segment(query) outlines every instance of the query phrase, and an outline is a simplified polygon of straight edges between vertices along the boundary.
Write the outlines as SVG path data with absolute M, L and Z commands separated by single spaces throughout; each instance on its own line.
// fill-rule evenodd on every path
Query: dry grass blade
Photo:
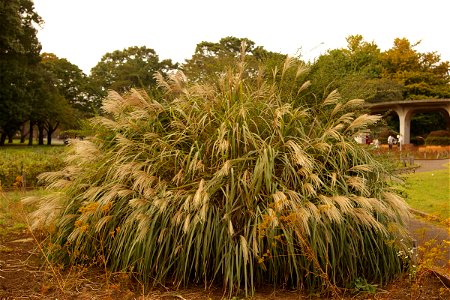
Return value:
M 355 119 L 353 121 L 346 129 L 345 131 L 347 132 L 349 131 L 353 131 L 357 129 L 367 128 L 367 126 L 375 123 L 379 121 L 381 118 L 380 116 L 364 114 L 360 116 L 359 116 Z
M 337 90 L 333 90 L 332 92 L 328 94 L 328 95 L 324 100 L 322 104 L 324 106 L 335 104 L 341 99 L 339 92 Z

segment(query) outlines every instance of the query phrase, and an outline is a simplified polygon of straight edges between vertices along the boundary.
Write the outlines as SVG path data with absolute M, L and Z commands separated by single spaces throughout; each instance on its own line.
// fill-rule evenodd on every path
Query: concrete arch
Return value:
M 379 113 L 387 111 L 392 110 L 396 112 L 399 118 L 400 124 L 400 135 L 402 135 L 404 144 L 409 144 L 410 142 L 411 119 L 414 114 L 420 112 L 443 111 L 447 111 L 447 120 L 450 120 L 450 99 L 428 99 L 424 100 L 408 100 L 402 101 L 388 102 L 369 104 L 368 106 L 372 113 Z

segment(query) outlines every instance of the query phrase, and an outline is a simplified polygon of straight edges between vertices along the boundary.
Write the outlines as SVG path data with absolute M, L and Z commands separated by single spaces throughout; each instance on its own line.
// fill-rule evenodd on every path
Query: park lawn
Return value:
M 406 183 L 405 187 L 407 196 L 406 200 L 412 208 L 423 212 L 437 216 L 441 219 L 447 220 L 446 219 L 450 218 L 450 164 L 447 165 L 447 169 L 428 172 L 424 172 L 411 174 L 406 177 Z
M 55 146 L 31 146 L 31 147 L 23 145 L 7 145 L 0 148 L 0 189 L 7 190 L 12 189 L 19 176 L 25 176 L 25 181 L 24 183 L 26 187 L 36 187 L 38 183 L 37 177 L 40 173 L 59 170 L 63 167 L 64 151 L 67 148 L 61 145 Z

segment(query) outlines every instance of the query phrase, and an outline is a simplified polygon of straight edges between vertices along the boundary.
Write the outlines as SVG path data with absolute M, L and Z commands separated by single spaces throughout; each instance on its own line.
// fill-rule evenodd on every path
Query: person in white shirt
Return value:
M 393 138 L 390 134 L 387 140 L 389 148 L 390 151 L 392 148 L 392 147 L 394 140 L 394 136 Z

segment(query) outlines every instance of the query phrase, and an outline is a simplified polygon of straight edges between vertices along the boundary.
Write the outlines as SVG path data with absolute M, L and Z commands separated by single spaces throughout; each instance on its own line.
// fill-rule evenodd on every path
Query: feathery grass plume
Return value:
M 111 92 L 104 102 L 103 110 L 109 115 L 91 120 L 96 136 L 71 143 L 67 167 L 61 171 L 42 176 L 57 193 L 41 201 L 42 205 L 33 215 L 37 222 L 57 224 L 57 232 L 52 242 L 67 250 L 53 253 L 53 259 L 68 263 L 96 257 L 100 248 L 106 253 L 108 267 L 115 271 L 131 271 L 147 284 L 158 284 L 170 280 L 178 285 L 186 285 L 190 282 L 202 282 L 207 286 L 218 281 L 231 296 L 243 290 L 248 295 L 263 283 L 318 290 L 346 285 L 358 278 L 365 278 L 369 282 L 383 284 L 403 270 L 404 262 L 396 254 L 407 245 L 408 238 L 401 229 L 387 230 L 401 225 L 407 215 L 407 207 L 403 200 L 389 189 L 389 171 L 364 148 L 354 142 L 352 134 L 376 120 L 375 116 L 359 115 L 356 105 L 360 100 L 341 103 L 337 91 L 333 91 L 322 103 L 308 104 L 297 91 L 306 88 L 310 83 L 294 83 L 291 94 L 283 93 L 288 81 L 281 85 L 275 80 L 267 84 L 259 77 L 242 79 L 243 61 L 237 68 L 238 74 L 229 69 L 219 81 L 200 85 L 190 84 L 181 73 L 172 74 L 168 79 L 156 74 L 160 86 L 167 90 L 163 100 L 157 101 L 137 90 L 123 95 Z M 288 60 L 283 69 L 283 73 L 292 63 Z

